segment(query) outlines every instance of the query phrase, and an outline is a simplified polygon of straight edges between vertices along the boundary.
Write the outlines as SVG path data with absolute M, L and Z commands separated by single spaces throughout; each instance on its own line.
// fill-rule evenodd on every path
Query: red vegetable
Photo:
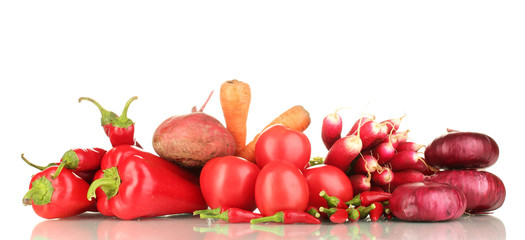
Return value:
M 360 214 L 360 218 L 363 219 L 367 217 L 372 210 L 376 208 L 376 206 L 373 202 L 372 204 L 366 206 L 362 205 L 357 207 L 356 209 L 358 210 Z
M 360 213 L 357 209 L 352 206 L 346 210 L 348 215 L 348 218 L 350 222 L 357 222 L 360 218 Z
M 335 166 L 342 170 L 344 173 L 348 170 L 352 162 L 360 153 L 363 147 L 363 144 L 359 136 L 354 135 L 350 135 L 342 138 L 336 141 L 330 149 L 327 154 L 324 161 L 325 164 Z
M 74 171 L 79 171 L 83 172 L 85 171 L 92 172 L 100 169 L 100 163 L 102 159 L 106 152 L 106 150 L 99 148 L 92 148 L 86 149 L 76 148 L 78 149 L 73 149 L 66 151 L 60 161 L 59 166 L 55 175 L 58 175 L 64 167 L 70 169 Z
M 342 208 L 332 207 L 328 208 L 320 207 L 319 210 L 321 212 L 327 214 L 331 222 L 336 223 L 345 223 L 348 218 L 348 212 L 345 210 L 348 208 Z
M 406 170 L 402 171 L 393 172 L 395 177 L 391 183 L 387 186 L 389 192 L 392 192 L 399 186 L 406 183 L 418 182 L 422 182 L 425 178 L 424 174 L 418 171 L 414 170 Z
M 348 133 L 347 136 L 354 135 L 356 135 L 358 129 L 359 129 L 366 123 L 370 121 L 374 121 L 375 120 L 375 116 L 371 115 L 365 115 L 360 118 L 361 119 L 356 120 L 356 121 Z
M 446 170 L 448 171 L 443 171 L 429 177 L 429 180 L 433 182 L 446 183 L 456 187 L 464 193 L 466 197 L 466 211 L 473 213 L 484 213 L 500 208 L 504 202 L 506 195 L 506 190 L 504 185 L 500 178 L 490 172 L 474 170 Z
M 499 154 L 499 148 L 496 142 L 490 137 L 482 133 L 468 132 L 457 132 L 449 130 L 449 133 L 441 136 L 435 139 L 429 144 L 425 150 L 425 158 L 428 164 L 436 168 L 449 169 L 472 168 L 486 168 L 491 166 L 497 161 Z
M 338 114 L 336 110 L 335 112 L 329 114 L 323 119 L 322 128 L 322 132 L 321 136 L 324 144 L 327 149 L 329 150 L 334 143 L 341 138 L 342 124 L 342 120 L 339 114 Z
M 120 145 L 107 152 L 101 163 L 103 174 L 93 181 L 87 193 L 88 200 L 97 196 L 97 207 L 102 214 L 113 215 L 121 219 L 133 219 L 141 217 L 150 217 L 181 213 L 190 213 L 198 209 L 202 209 L 207 207 L 198 184 L 199 179 L 194 175 L 186 171 L 174 164 L 157 156 L 129 145 Z M 98 187 L 102 189 L 105 196 L 100 196 L 95 192 Z
M 377 160 L 378 163 L 382 165 L 390 161 L 396 152 L 396 150 L 393 145 L 391 141 L 385 141 L 378 144 L 378 145 L 371 149 L 371 153 L 370 155 L 374 156 Z
M 388 164 L 394 172 L 395 171 L 410 170 L 410 169 L 414 170 L 418 170 L 419 167 L 418 162 L 422 162 L 425 166 L 426 165 L 425 160 L 421 157 L 419 156 L 417 152 L 410 150 L 403 150 L 405 151 L 400 151 L 396 153 L 393 157 L 388 163 Z
M 381 170 L 374 172 L 371 175 L 371 179 L 373 184 L 379 185 L 383 186 L 384 185 L 390 184 L 395 178 L 395 176 L 391 168 L 387 167 L 383 167 Z
M 401 220 L 412 221 L 442 221 L 456 219 L 463 215 L 466 209 L 466 198 L 464 193 L 457 188 L 449 184 L 428 182 L 421 182 L 417 183 L 409 183 L 401 185 L 393 192 L 389 202 L 389 207 L 393 215 Z
M 69 169 L 63 169 L 61 173 L 55 176 L 58 166 L 51 166 L 36 174 L 32 177 L 29 190 L 25 195 L 23 199 L 24 205 L 31 205 L 35 213 L 39 216 L 47 219 L 58 218 L 64 218 L 74 216 L 89 210 L 93 208 L 95 203 L 88 201 L 85 197 L 89 187 L 89 184 L 75 174 Z
M 105 109 L 96 101 L 90 98 L 86 97 L 82 97 L 77 101 L 81 102 L 82 100 L 86 100 L 91 102 L 96 105 L 96 106 L 99 110 L 101 114 L 101 125 L 106 135 L 109 136 L 109 130 L 111 126 L 112 121 L 117 118 L 118 118 L 118 115 L 111 111 L 109 111 Z
M 297 223 L 320 224 L 321 222 L 319 219 L 313 216 L 308 213 L 302 211 L 286 210 L 285 211 L 281 211 L 277 212 L 273 215 L 259 218 L 250 220 L 252 221 L 249 222 L 253 224 L 260 223 L 269 222 L 273 222 L 289 224 Z
M 373 143 L 379 142 L 386 138 L 386 137 L 388 133 L 385 128 L 382 128 L 380 124 L 374 121 L 369 121 L 365 123 L 364 123 L 358 131 L 354 132 L 353 135 L 358 135 L 362 141 L 362 147 L 363 149 L 367 149 L 369 147 L 373 147 L 374 145 Z
M 323 198 L 324 198 L 327 204 L 326 205 L 330 208 L 348 208 L 348 207 L 345 203 L 345 202 L 334 196 L 332 196 L 328 195 L 324 190 L 319 193 L 319 195 Z
M 382 168 L 375 157 L 371 155 L 365 154 L 366 155 L 362 155 L 353 161 L 351 171 L 354 174 L 358 174 L 367 175 L 382 169 Z
M 326 165 L 317 165 L 303 170 L 303 174 L 308 184 L 309 194 L 309 206 L 318 207 L 328 207 L 327 201 L 318 194 L 322 191 L 333 198 L 336 198 L 343 202 L 350 200 L 353 196 L 353 189 L 352 184 L 343 171 L 336 167 L 330 165 Z
M 309 162 L 311 151 L 311 146 L 308 138 L 303 132 L 291 129 L 283 125 L 278 124 L 270 127 L 263 131 L 257 140 L 255 147 L 255 159 L 258 166 L 262 168 L 268 163 L 274 161 L 286 161 L 291 163 L 301 170 L 305 168 Z
M 387 132 L 391 134 L 391 133 L 395 133 L 399 129 L 402 119 L 407 115 L 404 115 L 403 117 L 385 120 L 379 123 L 381 124 L 385 124 L 387 127 Z
M 256 210 L 255 197 L 255 182 L 260 171 L 257 165 L 242 158 L 234 156 L 227 156 L 223 157 L 217 157 L 212 159 L 205 164 L 200 175 L 200 185 L 202 193 L 208 205 L 212 208 L 224 207 L 225 208 L 238 208 L 251 211 Z
M 193 215 L 200 215 L 200 218 L 208 218 L 219 219 L 231 223 L 249 223 L 250 220 L 262 217 L 262 215 L 258 213 L 253 212 L 238 208 L 227 208 L 223 212 L 221 207 L 217 207 L 219 208 L 205 210 L 201 211 L 196 211 Z
M 260 212 L 265 216 L 269 216 L 281 211 L 295 211 L 304 212 L 308 206 L 309 196 L 308 183 L 299 169 L 291 163 L 284 161 L 274 161 L 267 164 L 262 168 L 257 178 L 255 185 L 255 198 L 256 204 Z
M 377 222 L 382 215 L 383 215 L 384 211 L 384 207 L 382 203 L 378 202 L 374 202 L 373 205 L 376 207 L 369 212 L 370 218 L 372 222 Z
M 111 143 L 113 147 L 120 145 L 131 145 L 135 144 L 134 131 L 134 122 L 127 117 L 128 110 L 130 103 L 138 98 L 136 96 L 129 99 L 125 105 L 122 114 L 111 122 L 111 126 L 109 128 L 108 135 Z
M 371 187 L 370 179 L 371 178 L 364 175 L 354 174 L 356 175 L 351 175 L 348 177 L 351 182 L 354 194 L 359 194 L 365 191 L 369 191 Z
M 363 205 L 364 206 L 368 206 L 375 202 L 381 202 L 388 201 L 391 197 L 391 193 L 389 193 L 381 191 L 366 191 L 357 195 L 352 199 L 351 200 L 346 202 L 347 205 L 359 206 Z
M 416 152 L 420 150 L 421 148 L 425 147 L 425 145 L 414 143 L 416 142 L 401 142 L 396 149 L 398 151 L 410 150 Z

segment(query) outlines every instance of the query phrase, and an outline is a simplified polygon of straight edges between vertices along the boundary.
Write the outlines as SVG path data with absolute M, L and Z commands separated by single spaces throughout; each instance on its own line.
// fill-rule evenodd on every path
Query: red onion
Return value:
M 506 190 L 504 185 L 500 178 L 490 172 L 474 170 L 449 170 L 445 171 L 439 172 L 427 179 L 433 182 L 446 183 L 454 186 L 464 192 L 467 200 L 466 212 L 478 213 L 491 211 L 501 207 L 505 199 L 506 194 Z
M 449 133 L 435 139 L 425 148 L 425 157 L 427 164 L 437 168 L 448 169 L 473 168 L 486 168 L 493 165 L 497 161 L 499 154 L 499 149 L 497 143 L 490 137 L 482 133 L 468 132 L 461 132 L 449 130 Z
M 443 183 L 427 182 L 419 182 L 415 183 L 408 183 L 400 185 L 394 190 L 389 201 L 392 214 L 399 219 L 409 221 L 442 221 L 456 219 L 462 216 L 466 208 L 466 199 L 465 194 L 455 187 L 451 185 Z

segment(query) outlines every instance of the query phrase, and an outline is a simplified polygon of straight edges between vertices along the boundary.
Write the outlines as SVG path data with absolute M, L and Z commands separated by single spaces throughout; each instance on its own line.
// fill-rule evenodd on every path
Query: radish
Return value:
M 425 160 L 421 157 L 419 156 L 417 152 L 410 150 L 407 150 L 403 151 L 397 152 L 387 164 L 395 171 L 407 170 L 411 169 L 416 170 L 420 170 L 417 168 L 420 168 L 418 164 L 418 162 L 426 163 L 425 162 Z
M 382 128 L 380 124 L 374 121 L 368 121 L 361 126 L 360 131 L 360 137 L 362 141 L 362 149 L 366 149 L 370 146 L 377 141 L 381 141 L 385 138 L 387 133 Z M 351 135 L 357 135 L 359 132 L 359 130 L 355 132 Z
M 381 142 L 385 142 L 390 141 L 394 147 L 395 148 L 397 148 L 398 147 L 400 143 L 406 142 L 408 138 L 408 134 L 409 130 L 407 130 L 402 132 L 398 132 L 391 134 L 387 135 L 387 137 Z
M 361 128 L 363 124 L 367 123 L 365 122 L 373 121 L 375 120 L 375 116 L 371 115 L 365 115 L 356 121 L 348 133 L 347 136 L 351 135 L 355 135 L 355 134 L 359 128 Z
M 391 141 L 385 141 L 387 142 L 382 142 L 373 148 L 371 150 L 371 155 L 373 156 L 377 159 L 378 163 L 382 165 L 391 160 L 394 155 L 396 152 L 396 150 L 393 145 Z
M 349 178 L 352 185 L 353 191 L 354 196 L 362 192 L 366 191 L 370 191 L 371 188 L 370 177 L 364 176 L 366 175 L 357 174 L 355 175 L 350 175 Z
M 322 128 L 322 140 L 326 148 L 329 150 L 334 143 L 341 138 L 342 124 L 342 120 L 340 116 L 337 112 L 337 110 L 334 112 L 329 114 L 323 119 Z
M 448 170 L 440 172 L 427 178 L 428 180 L 433 182 L 446 183 L 454 186 L 461 190 L 465 194 L 467 202 L 466 211 L 473 213 L 485 213 L 497 209 L 502 206 L 506 196 L 506 190 L 504 185 L 500 178 L 489 172 L 470 169 L 466 170 Z
M 433 140 L 427 147 L 424 153 L 428 164 L 437 168 L 449 169 L 472 168 L 486 168 L 493 165 L 497 161 L 499 154 L 499 148 L 496 142 L 490 137 L 482 133 L 468 132 L 461 132 L 450 130 L 448 133 Z
M 395 177 L 392 182 L 388 185 L 388 188 L 389 192 L 392 192 L 399 186 L 406 183 L 418 182 L 422 182 L 425 178 L 424 174 L 418 171 L 414 170 L 405 170 L 403 171 L 398 171 L 393 173 Z
M 396 119 L 391 119 L 385 120 L 379 123 L 384 123 L 387 127 L 387 132 L 390 133 L 394 133 L 399 129 L 402 119 L 407 115 L 405 115 L 401 117 Z
M 350 135 L 342 138 L 336 141 L 329 150 L 325 158 L 324 163 L 328 165 L 336 166 L 345 172 L 347 172 L 352 162 L 359 154 L 362 149 L 362 142 L 359 136 L 354 135 Z
M 382 169 L 375 172 L 371 173 L 371 179 L 373 184 L 382 186 L 390 184 L 395 178 L 395 176 L 391 168 L 387 167 L 383 167 Z
M 457 188 L 451 185 L 443 183 L 427 182 L 419 182 L 415 183 L 408 183 L 400 185 L 393 191 L 389 202 L 389 206 L 392 214 L 399 219 L 409 221 L 443 221 L 456 219 L 462 216 L 466 209 L 467 204 L 467 200 L 464 193 Z
M 358 174 L 367 175 L 378 170 L 382 169 L 382 168 L 379 164 L 376 158 L 370 155 L 361 155 L 361 156 L 354 160 L 352 164 L 352 168 L 351 170 L 352 174 Z
M 399 143 L 397 148 L 395 149 L 398 151 L 411 150 L 416 152 L 420 150 L 421 148 L 425 147 L 425 145 L 414 143 L 416 142 L 401 142 L 403 143 Z

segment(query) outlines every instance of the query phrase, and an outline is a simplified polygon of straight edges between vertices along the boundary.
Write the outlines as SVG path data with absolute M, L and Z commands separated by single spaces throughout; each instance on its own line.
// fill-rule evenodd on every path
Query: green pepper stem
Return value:
M 220 207 L 213 209 L 209 209 L 197 210 L 193 212 L 193 215 L 208 214 L 214 214 L 212 215 L 220 214 L 221 212 L 221 207 Z
M 96 189 L 100 187 L 105 193 L 108 199 L 114 197 L 118 192 L 120 186 L 121 180 L 116 167 L 114 167 L 107 169 L 103 170 L 104 173 L 102 178 L 97 179 L 92 182 L 87 192 L 87 199 L 90 200 L 95 197 L 96 199 Z
M 327 202 L 327 206 L 331 208 L 332 207 L 337 207 L 340 201 L 339 198 L 338 198 L 334 196 L 329 196 L 323 189 L 319 194 L 319 196 L 323 197 L 326 201 Z
M 31 187 L 28 191 L 24 196 L 22 201 L 25 206 L 34 204 L 38 205 L 44 205 L 50 203 L 54 189 L 51 182 L 43 176 L 36 179 L 31 183 Z
M 55 163 L 51 163 L 46 166 L 42 166 L 34 164 L 29 161 L 25 158 L 23 153 L 22 152 L 21 157 L 25 163 L 26 162 L 29 165 L 39 170 L 43 170 L 49 167 L 57 165 Z
M 274 215 L 263 217 L 252 219 L 250 221 L 251 224 L 261 223 L 268 222 L 272 222 L 283 223 L 284 221 L 284 213 L 281 211 L 274 214 Z
M 122 128 L 126 128 L 134 124 L 134 122 L 126 116 L 130 105 L 131 103 L 132 102 L 138 98 L 137 96 L 134 96 L 127 101 L 121 115 L 117 118 L 115 119 L 111 122 L 114 126 Z
M 204 219 L 206 218 L 210 218 L 223 220 L 227 222 L 228 222 L 228 212 L 226 211 L 223 212 L 218 214 L 212 214 L 204 213 L 200 214 L 200 218 Z
M 115 119 L 118 117 L 114 112 L 109 111 L 105 109 L 96 101 L 91 98 L 87 97 L 82 97 L 77 101 L 81 102 L 82 100 L 86 100 L 91 102 L 96 105 L 96 106 L 99 110 L 102 116 L 101 121 L 101 125 L 104 125 L 102 126 L 109 124 Z
M 351 205 L 356 206 L 360 206 L 361 204 L 360 194 L 359 194 L 355 196 L 350 200 L 346 202 L 345 203 L 349 206 Z

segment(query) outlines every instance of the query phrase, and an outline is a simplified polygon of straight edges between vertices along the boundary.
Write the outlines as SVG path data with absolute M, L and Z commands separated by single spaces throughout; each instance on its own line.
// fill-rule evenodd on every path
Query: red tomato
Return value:
M 318 194 L 323 190 L 330 196 L 335 196 L 341 201 L 346 202 L 353 198 L 353 189 L 350 181 L 347 175 L 340 169 L 334 166 L 321 164 L 322 165 L 316 165 L 303 170 L 304 177 L 307 181 L 310 194 L 309 195 L 309 206 L 320 207 L 327 207 L 326 200 Z
M 212 159 L 205 164 L 200 175 L 200 185 L 203 196 L 208 205 L 212 208 L 222 207 L 225 208 L 230 208 L 234 207 L 252 211 L 256 209 L 254 190 L 255 182 L 260 171 L 257 165 L 240 157 L 232 156 L 226 156 L 224 157 L 217 157 Z
M 311 145 L 306 135 L 302 132 L 291 129 L 283 125 L 277 124 L 279 125 L 274 125 L 266 129 L 259 137 L 255 146 L 255 157 L 257 165 L 261 168 L 265 166 L 268 163 L 274 161 L 287 161 L 292 163 L 301 170 L 305 168 L 309 161 L 311 152 Z
M 255 200 L 258 208 L 261 213 L 266 216 L 272 215 L 280 211 L 286 210 L 305 211 L 308 204 L 309 194 L 307 182 L 300 170 L 291 163 L 274 161 L 268 163 L 260 172 L 255 185 Z

